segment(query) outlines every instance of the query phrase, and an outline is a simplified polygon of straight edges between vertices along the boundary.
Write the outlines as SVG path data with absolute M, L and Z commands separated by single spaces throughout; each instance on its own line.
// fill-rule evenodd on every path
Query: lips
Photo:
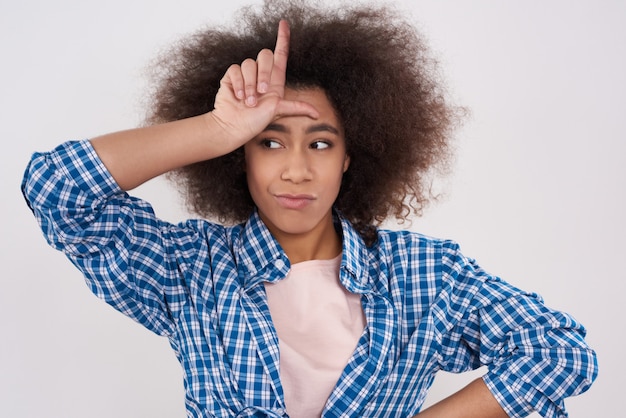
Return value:
M 310 204 L 315 200 L 314 196 L 310 195 L 302 194 L 293 195 L 289 194 L 281 194 L 275 196 L 278 203 L 281 207 L 288 209 L 298 210 L 304 208 Z

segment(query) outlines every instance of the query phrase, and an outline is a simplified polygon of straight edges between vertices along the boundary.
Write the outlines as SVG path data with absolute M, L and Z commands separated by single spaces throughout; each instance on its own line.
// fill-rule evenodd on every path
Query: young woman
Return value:
M 427 199 L 427 173 L 446 159 L 448 138 L 457 114 L 441 94 L 424 45 L 411 26 L 385 8 L 316 9 L 301 2 L 267 2 L 259 13 L 245 9 L 238 31 L 209 30 L 194 36 L 164 59 L 168 69 L 158 87 L 150 126 L 62 144 L 50 152 L 34 154 L 24 177 L 23 192 L 51 245 L 67 254 L 97 296 L 160 335 L 167 336 L 183 368 L 189 417 L 430 417 L 490 417 L 523 416 L 535 411 L 546 417 L 566 417 L 563 399 L 588 389 L 597 372 L 595 354 L 584 342 L 584 328 L 567 314 L 548 309 L 537 295 L 521 291 L 483 270 L 452 242 L 405 231 L 382 230 L 376 226 L 389 215 L 403 219 L 418 212 Z M 165 172 L 182 185 L 192 208 L 205 217 L 174 225 L 156 218 L 149 204 L 126 192 Z M 420 413 L 428 388 L 439 370 L 459 372 L 487 365 L 487 374 L 445 400 Z

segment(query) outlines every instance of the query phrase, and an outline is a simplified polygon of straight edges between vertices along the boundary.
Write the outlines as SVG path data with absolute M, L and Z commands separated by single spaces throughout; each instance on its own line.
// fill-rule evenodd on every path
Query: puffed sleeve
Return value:
M 473 260 L 462 256 L 456 243 L 447 242 L 444 249 L 444 287 L 449 294 L 449 309 L 457 316 L 455 324 L 443 338 L 443 353 L 442 368 L 454 372 L 487 365 L 487 372 L 483 377 L 484 382 L 510 417 L 523 417 L 535 411 L 544 417 L 567 417 L 563 401 L 567 397 L 579 394 L 588 389 L 597 375 L 597 361 L 595 352 L 585 343 L 585 328 L 568 314 L 550 309 L 544 305 L 542 298 L 536 294 L 522 291 L 498 278 L 487 273 Z
M 184 236 L 177 228 L 157 220 L 150 205 L 140 199 L 132 198 L 120 188 L 97 156 L 89 141 L 70 141 L 59 146 L 51 152 L 34 154 L 26 169 L 22 184 L 23 195 L 34 214 L 49 244 L 64 253 L 83 273 L 92 293 L 159 335 L 171 334 L 175 315 L 186 299 L 187 292 L 180 279 L 180 272 L 185 269 L 183 258 L 175 256 L 185 245 Z

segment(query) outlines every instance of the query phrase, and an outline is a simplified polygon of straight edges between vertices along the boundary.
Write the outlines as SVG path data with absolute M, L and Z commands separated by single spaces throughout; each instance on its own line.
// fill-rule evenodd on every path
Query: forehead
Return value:
M 340 121 L 336 110 L 323 89 L 314 87 L 310 88 L 300 88 L 296 89 L 286 87 L 284 96 L 286 100 L 299 101 L 308 103 L 315 107 L 321 116 L 316 120 L 307 117 L 303 117 L 312 123 L 319 122 L 323 122 L 333 125 L 339 132 L 343 132 L 343 127 Z M 290 117 L 283 118 L 280 118 L 279 121 L 290 119 L 293 119 Z M 296 117 L 299 119 L 302 117 Z

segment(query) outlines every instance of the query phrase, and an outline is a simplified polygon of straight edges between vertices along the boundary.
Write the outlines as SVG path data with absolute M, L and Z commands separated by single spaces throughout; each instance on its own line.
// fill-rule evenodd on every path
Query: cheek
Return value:
M 247 167 L 246 176 L 249 191 L 252 195 L 260 186 L 260 182 L 258 174 L 255 170 L 250 168 L 251 167 Z
M 257 196 L 263 191 L 267 189 L 272 179 L 272 168 L 266 162 L 265 164 L 256 160 L 246 162 L 246 177 L 249 191 L 254 199 L 256 194 Z
M 330 166 L 325 170 L 324 181 L 328 190 L 337 193 L 343 180 L 343 176 L 345 172 L 343 164 L 334 164 Z
M 257 180 L 256 182 L 257 177 L 254 165 L 252 164 L 246 159 L 245 166 L 245 172 L 248 189 L 251 194 L 254 194 L 254 192 L 257 186 L 256 187 Z
M 245 170 L 246 176 L 248 183 L 256 183 L 256 181 L 260 176 L 260 170 L 262 166 L 259 161 L 255 156 L 254 153 L 246 153 L 245 163 Z

